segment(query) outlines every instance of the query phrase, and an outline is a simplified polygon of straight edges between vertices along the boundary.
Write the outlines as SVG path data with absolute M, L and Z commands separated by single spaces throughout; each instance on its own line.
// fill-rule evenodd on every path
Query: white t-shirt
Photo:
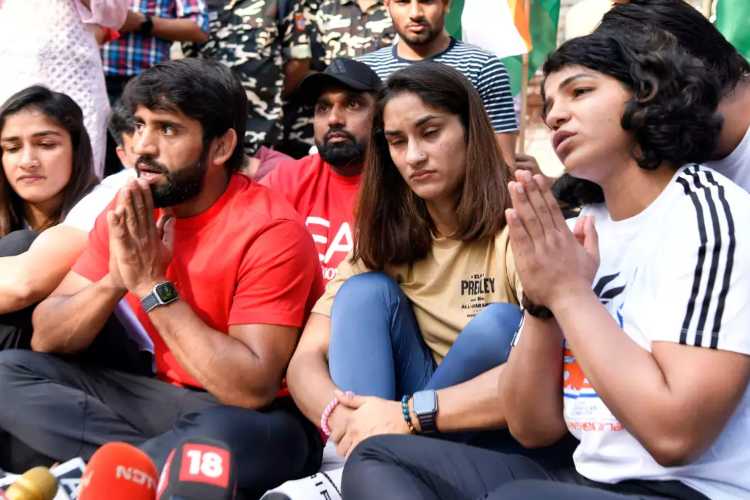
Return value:
M 746 191 L 750 192 L 750 126 L 739 145 L 735 148 L 733 152 L 723 159 L 706 163 L 706 166 L 715 170 L 732 180 Z
M 67 215 L 62 224 L 89 233 L 94 226 L 97 217 L 109 204 L 113 200 L 119 189 L 126 185 L 129 179 L 136 177 L 135 169 L 130 168 L 125 168 L 119 172 L 106 177 L 88 194 L 81 199 L 70 211 Z
M 652 204 L 639 214 L 626 220 L 612 221 L 604 204 L 584 207 L 581 215 L 593 215 L 598 234 L 601 262 L 594 281 L 594 291 L 627 335 L 642 348 L 650 351 L 652 341 L 665 341 L 750 354 L 750 195 L 721 175 L 703 166 L 693 165 L 681 167 L 666 188 Z M 698 459 L 689 465 L 665 468 L 659 465 L 648 452 L 613 416 L 586 378 L 571 351 L 566 347 L 564 365 L 564 414 L 568 429 L 581 441 L 573 456 L 577 471 L 592 480 L 611 483 L 629 479 L 679 480 L 713 499 L 750 497 L 750 391 L 746 390 L 739 406 L 713 445 Z

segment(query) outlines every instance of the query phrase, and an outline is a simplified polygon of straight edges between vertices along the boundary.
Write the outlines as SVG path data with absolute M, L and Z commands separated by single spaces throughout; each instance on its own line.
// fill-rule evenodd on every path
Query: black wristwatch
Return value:
M 145 312 L 149 312 L 157 307 L 166 305 L 175 301 L 180 297 L 173 283 L 166 281 L 155 284 L 150 293 L 141 299 L 141 304 Z
M 532 316 L 536 318 L 545 320 L 553 318 L 554 316 L 553 312 L 545 306 L 536 304 L 531 301 L 524 293 L 522 297 L 521 306 L 523 310 Z
M 438 411 L 438 400 L 436 390 L 424 390 L 416 392 L 413 396 L 413 409 L 419 421 L 421 433 L 431 433 L 437 431 L 436 422 L 436 418 Z
M 141 24 L 138 30 L 138 33 L 144 36 L 148 37 L 152 36 L 153 32 L 153 21 L 150 15 L 144 13 L 144 20 Z

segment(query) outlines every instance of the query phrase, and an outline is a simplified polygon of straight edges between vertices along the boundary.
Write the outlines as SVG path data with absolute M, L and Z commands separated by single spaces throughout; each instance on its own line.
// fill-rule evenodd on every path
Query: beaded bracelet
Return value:
M 321 430 L 327 439 L 332 433 L 328 425 L 328 421 L 332 413 L 339 403 L 339 401 L 335 396 L 328 404 L 323 411 L 321 415 L 320 426 Z
M 401 400 L 402 412 L 405 421 L 408 427 L 410 433 L 415 434 L 415 429 L 411 421 L 411 417 L 410 415 L 408 403 L 410 396 L 408 395 L 404 395 Z

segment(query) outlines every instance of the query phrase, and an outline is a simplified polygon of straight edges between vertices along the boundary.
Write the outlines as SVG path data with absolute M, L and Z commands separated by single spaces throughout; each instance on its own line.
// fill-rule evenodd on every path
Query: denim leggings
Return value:
M 441 364 L 436 365 L 431 352 L 425 343 L 408 300 L 396 282 L 384 273 L 370 272 L 350 277 L 337 292 L 331 315 L 331 335 L 329 347 L 329 367 L 333 381 L 339 388 L 359 394 L 394 400 L 423 389 L 439 389 L 449 387 L 471 379 L 497 366 L 506 361 L 511 342 L 521 319 L 520 309 L 513 304 L 495 303 L 486 306 L 460 333 Z

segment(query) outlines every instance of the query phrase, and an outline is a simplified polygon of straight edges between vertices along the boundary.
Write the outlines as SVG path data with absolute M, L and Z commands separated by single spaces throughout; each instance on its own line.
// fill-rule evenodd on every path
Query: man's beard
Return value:
M 359 164 L 363 161 L 366 145 L 359 143 L 355 137 L 347 131 L 340 129 L 331 129 L 326 134 L 323 143 L 316 142 L 316 146 L 321 157 L 328 163 L 337 167 L 345 167 L 352 164 Z M 341 142 L 330 142 L 329 135 L 334 133 L 347 135 L 348 140 Z
M 162 164 L 147 156 L 140 156 L 136 162 L 136 170 L 140 176 L 140 166 L 144 166 L 146 170 L 155 172 L 163 175 L 165 180 L 150 184 L 151 191 L 155 207 L 159 208 L 175 206 L 196 197 L 202 190 L 207 167 L 205 155 L 203 151 L 198 161 L 191 165 L 180 168 L 174 171 L 170 171 Z
M 422 33 L 414 34 L 408 32 L 398 33 L 399 37 L 404 40 L 409 46 L 420 46 L 429 44 L 438 37 L 442 30 L 443 29 L 437 30 L 432 26 L 424 23 L 426 29 Z

